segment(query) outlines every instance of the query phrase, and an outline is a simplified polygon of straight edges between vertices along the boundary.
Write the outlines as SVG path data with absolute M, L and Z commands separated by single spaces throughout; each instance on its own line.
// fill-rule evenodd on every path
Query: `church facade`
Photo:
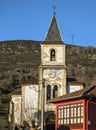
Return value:
M 42 103 L 43 103 L 44 111 L 45 112 L 54 112 L 55 110 L 55 105 L 51 104 L 53 103 L 47 104 L 47 103 L 49 99 L 55 98 L 62 95 L 66 94 L 66 73 L 65 54 L 65 46 L 66 46 L 62 39 L 57 23 L 55 13 L 52 18 L 52 20 L 50 24 L 49 29 L 46 36 L 44 41 L 40 43 L 41 49 L 41 63 L 39 67 L 39 75 L 38 80 L 36 79 L 32 79 L 29 83 L 29 81 L 22 82 L 21 93 L 20 95 L 12 95 L 12 97 L 10 103 L 9 122 L 20 125 L 25 120 L 29 122 L 34 119 L 37 124 L 41 119 Z M 43 94 L 43 98 L 42 96 Z

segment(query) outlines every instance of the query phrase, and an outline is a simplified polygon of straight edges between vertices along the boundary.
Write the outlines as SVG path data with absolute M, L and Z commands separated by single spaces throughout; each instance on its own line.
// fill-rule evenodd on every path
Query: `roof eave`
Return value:
M 48 101 L 48 103 L 52 103 L 56 104 L 56 103 L 60 102 L 64 101 L 62 102 L 70 101 L 74 100 L 75 98 L 75 100 L 83 98 L 83 95 L 78 95 L 80 96 L 69 97 L 71 98 L 65 98 L 67 99 L 64 98 L 60 99 L 62 98 L 56 99 L 55 99 Z

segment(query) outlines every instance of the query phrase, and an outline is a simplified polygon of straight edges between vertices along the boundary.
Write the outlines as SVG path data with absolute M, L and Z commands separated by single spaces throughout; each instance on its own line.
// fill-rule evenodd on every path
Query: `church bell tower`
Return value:
M 45 104 L 49 99 L 54 98 L 61 95 L 66 94 L 66 73 L 65 56 L 65 45 L 61 37 L 61 36 L 56 19 L 56 14 L 54 13 L 46 36 L 44 41 L 41 44 L 41 62 L 39 76 L 39 80 L 42 81 L 42 79 L 45 79 Z M 42 92 L 42 85 L 40 85 L 40 89 Z M 45 107 L 48 107 L 48 106 L 45 105 Z M 46 109 L 48 108 L 44 108 Z

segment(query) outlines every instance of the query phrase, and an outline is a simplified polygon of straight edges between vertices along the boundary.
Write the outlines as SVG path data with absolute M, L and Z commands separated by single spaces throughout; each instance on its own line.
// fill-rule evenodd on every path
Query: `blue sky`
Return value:
M 85 46 L 95 46 L 96 48 L 96 0 L 0 0 L 0 41 L 13 40 L 34 40 L 43 41 L 45 37 L 49 27 L 53 14 L 53 9 L 52 7 L 55 3 L 56 7 L 56 16 L 62 37 L 64 42 L 68 44 L 78 45 Z

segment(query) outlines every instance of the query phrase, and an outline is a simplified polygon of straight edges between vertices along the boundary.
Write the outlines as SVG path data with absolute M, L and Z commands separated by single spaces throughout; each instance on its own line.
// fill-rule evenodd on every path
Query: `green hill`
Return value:
M 20 40 L 16 41 L 6 41 L 0 42 L 0 129 L 5 130 L 9 129 L 7 127 L 8 104 L 10 99 L 10 97 L 13 93 L 17 93 L 20 92 L 20 85 L 22 80 L 30 79 L 39 77 L 38 76 L 38 67 L 40 64 L 41 51 L 40 48 L 40 41 L 22 40 Z M 86 83 L 86 86 L 91 84 L 95 82 L 96 78 L 96 71 L 95 67 L 96 63 L 96 48 L 89 46 L 87 47 L 77 46 L 66 44 L 66 59 L 67 73 L 67 77 L 73 77 L 81 81 Z

